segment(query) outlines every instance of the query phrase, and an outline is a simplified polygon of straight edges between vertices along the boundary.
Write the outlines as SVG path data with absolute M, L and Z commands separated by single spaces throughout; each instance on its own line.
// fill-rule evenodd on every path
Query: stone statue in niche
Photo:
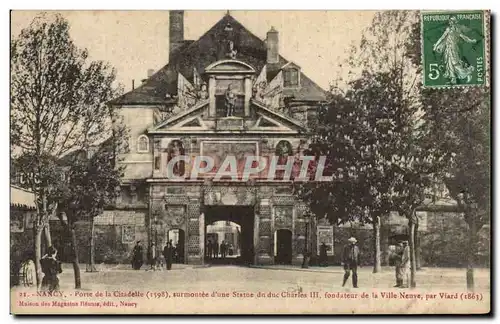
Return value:
M 231 59 L 236 59 L 237 51 L 234 47 L 234 42 L 231 40 L 229 40 L 228 43 L 228 51 L 226 55 Z
M 229 84 L 228 87 L 225 92 L 225 103 L 226 113 L 226 117 L 231 117 L 234 115 L 234 111 L 236 103 L 236 94 L 234 90 L 232 88 L 231 84 Z
M 198 91 L 198 96 L 200 100 L 204 100 L 208 98 L 209 96 L 208 90 L 207 89 L 207 85 L 203 83 L 200 88 L 199 93 Z
M 178 156 L 183 156 L 184 154 L 184 148 L 182 142 L 178 140 L 173 140 L 169 145 L 167 150 L 168 154 L 167 164 L 174 158 Z M 174 175 L 177 176 L 181 176 L 184 174 L 185 164 L 183 160 L 182 160 L 175 163 L 172 169 Z

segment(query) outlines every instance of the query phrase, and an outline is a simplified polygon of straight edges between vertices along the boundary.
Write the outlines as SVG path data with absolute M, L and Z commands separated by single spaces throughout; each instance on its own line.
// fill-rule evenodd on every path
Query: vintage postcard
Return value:
M 485 314 L 491 313 L 490 146 L 490 12 L 486 10 L 451 11 L 20 11 L 11 11 L 10 76 L 11 167 L 10 233 L 11 314 Z

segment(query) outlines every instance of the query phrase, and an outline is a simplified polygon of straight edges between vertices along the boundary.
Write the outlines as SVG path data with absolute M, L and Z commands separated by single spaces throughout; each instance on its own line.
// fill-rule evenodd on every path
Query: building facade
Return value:
M 110 225 L 121 226 L 121 240 L 127 251 L 136 240 L 143 240 L 161 247 L 167 242 L 169 230 L 177 229 L 182 233 L 186 263 L 203 263 L 207 233 L 207 226 L 217 221 L 231 221 L 241 226 L 240 244 L 242 261 L 263 264 L 274 264 L 277 245 L 281 255 L 287 255 L 287 263 L 301 263 L 305 242 L 304 206 L 292 196 L 291 183 L 278 174 L 269 180 L 267 169 L 252 177 L 235 179 L 215 176 L 228 156 L 233 157 L 240 176 L 247 156 L 257 156 L 286 161 L 288 157 L 299 157 L 307 147 L 309 126 L 316 109 L 326 101 L 326 92 L 305 75 L 297 63 L 288 61 L 279 54 L 279 33 L 272 27 L 264 40 L 258 38 L 228 14 L 196 41 L 184 40 L 184 12 L 170 11 L 170 36 L 169 63 L 157 72 L 148 71 L 148 78 L 138 87 L 109 103 L 119 109 L 130 132 L 129 151 L 121 157 L 126 167 L 121 196 L 115 210 L 107 211 L 96 220 L 96 225 Z M 201 156 L 210 156 L 214 162 L 213 168 L 198 169 L 194 161 Z M 178 156 L 188 156 L 189 160 L 179 162 L 169 171 L 167 164 Z

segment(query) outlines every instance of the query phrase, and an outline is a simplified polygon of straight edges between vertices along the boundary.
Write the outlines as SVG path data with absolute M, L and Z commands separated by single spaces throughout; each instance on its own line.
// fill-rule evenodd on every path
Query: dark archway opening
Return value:
M 207 206 L 205 210 L 205 263 L 212 264 L 231 264 L 246 265 L 254 263 L 254 208 L 251 206 Z M 225 250 L 220 248 L 223 242 L 225 243 Z
M 283 264 L 288 265 L 292 263 L 292 231 L 285 229 L 280 229 L 275 232 L 275 264 Z
M 181 264 L 185 263 L 185 234 L 184 230 L 180 229 L 170 229 L 167 233 L 167 241 L 172 241 L 172 245 L 174 249 L 174 252 L 173 263 L 177 263 Z

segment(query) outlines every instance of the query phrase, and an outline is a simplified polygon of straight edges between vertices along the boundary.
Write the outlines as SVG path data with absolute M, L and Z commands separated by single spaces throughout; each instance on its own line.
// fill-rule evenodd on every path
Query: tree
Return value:
M 71 157 L 63 167 L 67 176 L 67 181 L 60 188 L 60 201 L 59 206 L 66 217 L 64 221 L 63 213 L 59 213 L 59 218 L 70 234 L 74 254 L 73 263 L 75 275 L 75 288 L 81 288 L 78 252 L 78 244 L 76 239 L 75 222 L 82 220 L 89 220 L 91 224 L 90 239 L 90 260 L 91 271 L 94 271 L 94 243 L 93 223 L 95 217 L 101 214 L 106 206 L 112 204 L 119 192 L 115 190 L 120 184 L 120 180 L 123 175 L 124 166 L 115 166 L 116 153 L 125 142 L 125 128 L 120 126 L 115 133 L 116 137 L 112 137 L 100 146 L 95 154 L 90 150 L 78 152 Z
M 29 184 L 36 198 L 37 216 L 34 222 L 35 238 L 35 264 L 37 271 L 37 285 L 41 282 L 40 260 L 41 256 L 41 234 L 48 225 L 48 217 L 57 210 L 61 177 L 58 162 L 64 155 L 101 143 L 110 136 L 111 123 L 108 110 L 102 106 L 115 96 L 116 90 L 113 84 L 115 80 L 115 71 L 105 62 L 88 60 L 88 52 L 77 48 L 69 35 L 69 23 L 59 15 L 52 17 L 44 14 L 35 18 L 29 26 L 21 31 L 20 35 L 11 41 L 11 132 L 17 146 L 12 155 L 13 160 L 17 160 L 16 168 L 29 180 Z
M 446 164 L 444 180 L 451 195 L 458 203 L 468 227 L 467 262 L 466 280 L 468 289 L 474 289 L 474 265 L 477 252 L 478 234 L 482 227 L 490 222 L 490 189 L 490 167 L 490 121 L 490 88 L 455 88 L 442 91 L 435 89 L 426 89 L 423 93 L 423 101 L 426 113 L 426 117 L 431 123 L 430 133 L 438 149 L 443 152 L 444 160 Z

